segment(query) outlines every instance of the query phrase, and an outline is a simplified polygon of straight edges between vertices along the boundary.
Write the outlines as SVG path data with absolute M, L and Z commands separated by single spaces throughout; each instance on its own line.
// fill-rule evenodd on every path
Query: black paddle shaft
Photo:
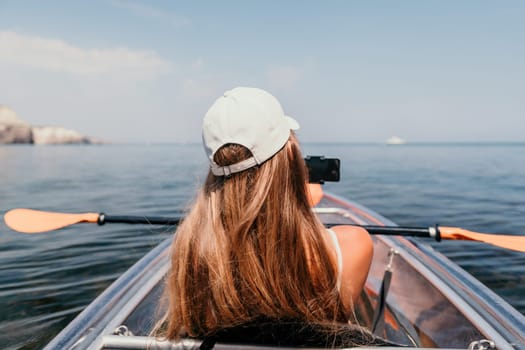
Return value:
M 423 237 L 429 237 L 434 238 L 438 241 L 441 241 L 439 226 L 431 227 L 409 227 L 387 226 L 353 225 L 361 227 L 365 228 L 370 234 L 393 235 Z M 112 215 L 106 215 L 100 212 L 98 220 L 98 225 L 103 225 L 107 223 L 147 224 L 152 225 L 177 225 L 181 222 L 181 217 L 169 217 L 147 216 Z M 324 226 L 330 227 L 343 224 L 331 224 L 329 223 Z
M 426 237 L 435 238 L 437 242 L 441 241 L 439 226 L 437 225 L 434 227 L 408 227 L 386 226 L 379 226 L 359 225 L 367 230 L 370 234 L 393 235 L 407 236 L 422 237 Z
M 139 224 L 162 225 L 178 225 L 182 219 L 179 217 L 169 217 L 147 216 L 140 216 L 118 215 L 107 215 L 103 213 L 99 213 L 98 224 L 103 225 L 106 223 L 116 223 Z

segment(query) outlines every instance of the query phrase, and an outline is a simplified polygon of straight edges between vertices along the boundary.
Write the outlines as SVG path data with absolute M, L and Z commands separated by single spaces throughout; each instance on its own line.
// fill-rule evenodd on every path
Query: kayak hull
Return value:
M 525 349 L 525 317 L 494 293 L 458 266 L 420 240 L 398 236 L 385 236 L 375 235 L 374 240 L 374 259 L 361 299 L 356 305 L 356 313 L 361 323 L 370 328 L 374 327 L 374 333 L 393 342 L 420 348 L 453 348 L 464 349 L 477 342 L 493 343 L 499 349 Z M 99 349 L 198 348 L 198 342 L 187 340 L 181 343 L 160 342 L 148 335 L 162 312 L 162 287 L 163 279 L 169 268 L 169 250 L 171 238 L 167 238 L 151 251 L 118 279 L 96 299 L 47 345 L 45 349 Z M 395 225 L 391 221 L 359 204 L 326 192 L 315 209 L 323 222 L 332 224 Z M 218 344 L 216 348 L 262 349 L 264 347 Z

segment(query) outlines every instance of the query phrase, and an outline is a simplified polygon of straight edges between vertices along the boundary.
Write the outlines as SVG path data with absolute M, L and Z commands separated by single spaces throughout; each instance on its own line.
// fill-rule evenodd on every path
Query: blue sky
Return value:
M 415 1 L 186 1 L 95 0 L 91 1 L 18 1 L 0 0 L 0 104 L 8 105 L 24 120 L 37 125 L 62 125 L 89 135 L 117 142 L 199 142 L 201 121 L 206 110 L 223 91 L 239 85 L 262 87 L 278 97 L 286 112 L 301 122 L 301 141 L 380 142 L 394 135 L 413 141 L 525 141 L 525 1 L 457 1 L 453 0 Z

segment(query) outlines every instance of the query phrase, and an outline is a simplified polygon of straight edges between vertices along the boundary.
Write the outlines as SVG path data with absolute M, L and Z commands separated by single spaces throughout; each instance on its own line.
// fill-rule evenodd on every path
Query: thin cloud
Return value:
M 149 18 L 166 22 L 175 27 L 180 27 L 189 25 L 191 22 L 189 19 L 180 17 L 170 12 L 164 11 L 151 6 L 139 3 L 133 1 L 121 0 L 112 0 L 111 3 L 114 6 L 131 12 L 137 15 L 142 17 Z
M 64 72 L 76 75 L 87 76 L 94 76 L 115 75 L 134 78 L 150 78 L 168 72 L 172 70 L 172 64 L 152 51 L 131 50 L 126 48 L 102 48 L 86 49 L 74 46 L 62 40 L 24 35 L 9 31 L 0 31 L 0 63 L 56 72 Z
M 218 96 L 215 96 L 220 89 L 216 85 L 213 81 L 208 79 L 203 79 L 187 78 L 182 81 L 181 88 L 181 95 L 185 98 L 194 101 L 204 102 L 207 103 Z
M 287 88 L 294 87 L 299 81 L 303 75 L 303 70 L 300 68 L 292 66 L 276 66 L 266 69 L 266 77 L 271 84 L 278 87 Z
M 204 68 L 205 64 L 204 60 L 201 58 L 199 58 L 197 59 L 191 63 L 191 68 L 194 70 L 202 70 Z

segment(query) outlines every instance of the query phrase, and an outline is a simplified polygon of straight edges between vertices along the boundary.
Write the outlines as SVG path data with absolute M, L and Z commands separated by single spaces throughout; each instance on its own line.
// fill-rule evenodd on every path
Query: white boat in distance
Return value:
M 407 142 L 407 141 L 397 136 L 393 136 L 386 140 L 386 144 L 391 145 L 399 145 L 406 144 Z

